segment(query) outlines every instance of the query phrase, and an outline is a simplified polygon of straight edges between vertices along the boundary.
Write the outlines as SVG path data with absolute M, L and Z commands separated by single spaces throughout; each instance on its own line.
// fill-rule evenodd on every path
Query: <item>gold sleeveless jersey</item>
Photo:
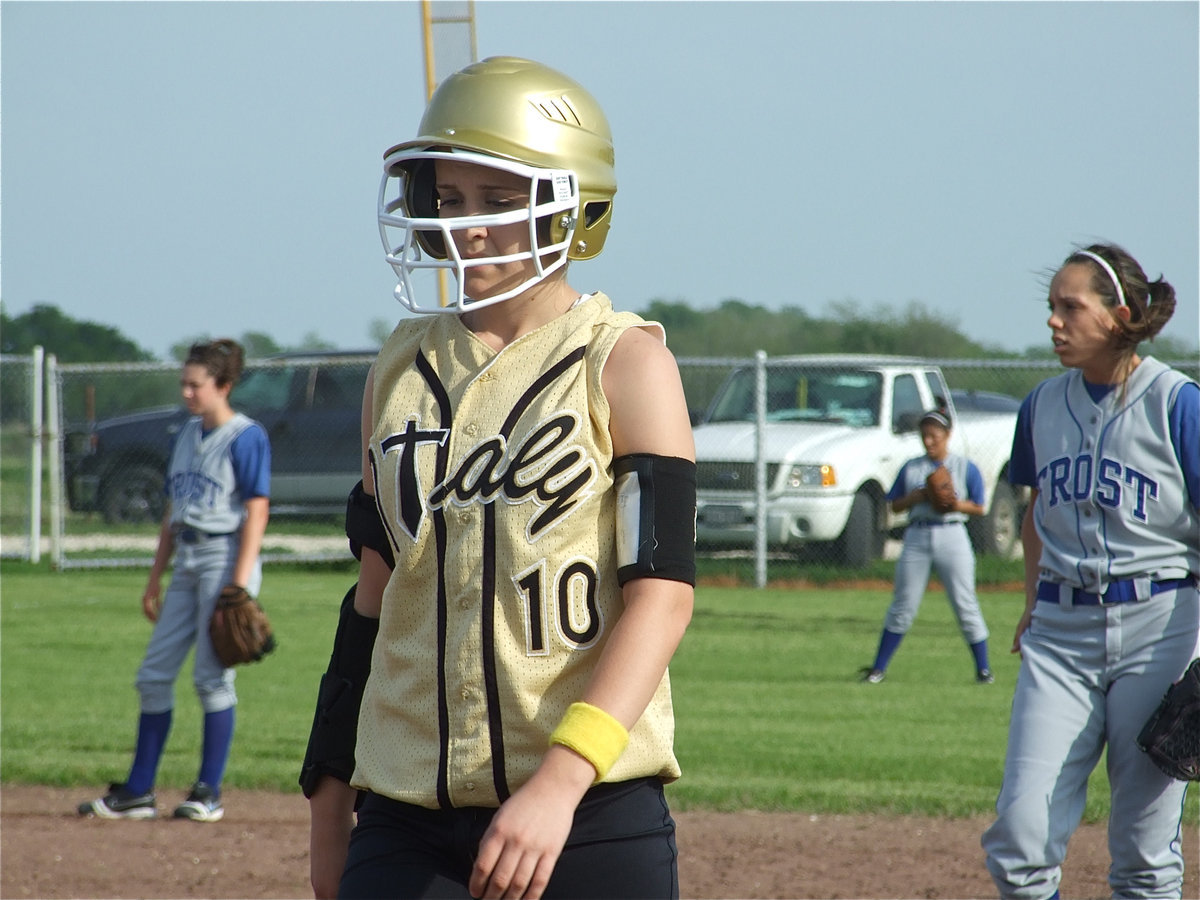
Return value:
M 615 313 L 607 296 L 598 293 L 497 353 L 466 329 L 455 315 L 402 321 L 381 351 L 375 366 L 374 427 L 369 449 L 378 503 L 396 555 L 396 567 L 384 593 L 379 632 L 361 708 L 353 785 L 399 800 L 428 807 L 497 806 L 532 775 L 547 750 L 549 735 L 571 702 L 579 700 L 623 606 L 617 573 L 609 409 L 601 385 L 602 368 L 618 337 L 629 327 L 661 328 L 630 313 Z M 604 779 L 612 783 L 650 775 L 673 781 L 680 773 L 672 748 L 674 725 L 668 676 L 664 676 L 645 712 L 631 731 L 629 747 Z

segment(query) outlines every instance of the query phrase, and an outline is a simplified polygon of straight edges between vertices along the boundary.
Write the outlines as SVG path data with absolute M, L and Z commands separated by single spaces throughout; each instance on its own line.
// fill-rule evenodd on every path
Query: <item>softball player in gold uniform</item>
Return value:
M 677 897 L 674 827 L 661 786 L 681 774 L 672 747 L 674 726 L 667 665 L 690 619 L 694 578 L 694 450 L 679 374 L 659 326 L 614 310 L 604 294 L 581 294 L 566 283 L 566 260 L 591 258 L 602 249 L 615 191 L 609 130 L 596 102 L 572 80 L 537 63 L 500 57 L 473 65 L 443 82 L 421 122 L 420 136 L 387 152 L 380 202 L 381 233 L 400 282 L 396 296 L 412 311 L 452 313 L 402 321 L 379 354 L 364 396 L 364 491 L 374 496 L 387 547 L 364 546 L 354 608 L 380 621 L 361 706 L 351 785 L 322 777 L 313 791 L 313 884 L 318 895 L 330 893 L 340 870 L 339 896 Z M 410 276 L 425 266 L 451 269 L 458 294 L 447 307 L 421 307 Z M 353 789 L 365 792 L 349 842 Z

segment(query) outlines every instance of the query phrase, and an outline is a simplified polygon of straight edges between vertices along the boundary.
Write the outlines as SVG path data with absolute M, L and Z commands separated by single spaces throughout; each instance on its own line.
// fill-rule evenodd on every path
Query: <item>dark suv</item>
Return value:
M 231 397 L 234 408 L 261 422 L 269 436 L 272 455 L 271 514 L 337 512 L 344 509 L 346 497 L 360 475 L 360 413 L 365 379 L 374 354 L 339 352 L 288 354 L 248 366 Z M 171 440 L 189 416 L 183 406 L 149 409 L 96 422 L 89 430 L 67 433 L 64 458 L 68 503 L 75 511 L 99 511 L 108 522 L 159 521 L 165 509 L 164 480 Z

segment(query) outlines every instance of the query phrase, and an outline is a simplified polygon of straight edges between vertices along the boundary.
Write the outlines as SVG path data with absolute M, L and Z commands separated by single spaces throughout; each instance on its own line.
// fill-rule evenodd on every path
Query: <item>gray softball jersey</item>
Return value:
M 1044 548 L 1040 563 L 1043 579 L 1072 585 L 1101 594 L 1110 582 L 1142 576 L 1157 581 L 1180 578 L 1200 571 L 1200 546 L 1197 541 L 1200 518 L 1188 498 L 1184 473 L 1174 453 L 1164 451 L 1171 443 L 1169 413 L 1177 393 L 1191 379 L 1149 356 L 1133 372 L 1123 392 L 1119 387 L 1094 401 L 1078 369 L 1041 382 L 1030 399 L 1037 496 L 1034 520 Z
M 173 526 L 190 528 L 214 534 L 232 533 L 240 529 L 244 515 L 244 500 L 238 488 L 232 454 L 232 443 L 250 427 L 262 427 L 242 413 L 236 413 L 229 421 L 205 434 L 199 417 L 189 418 L 178 434 L 168 469 L 166 487 L 171 506 L 170 522 Z

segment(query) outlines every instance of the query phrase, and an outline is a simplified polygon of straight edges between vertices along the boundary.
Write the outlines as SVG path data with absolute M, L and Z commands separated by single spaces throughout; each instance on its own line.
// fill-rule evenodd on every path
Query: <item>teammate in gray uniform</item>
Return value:
M 1048 322 L 1057 356 L 1070 371 L 1040 383 L 1026 398 L 1017 418 L 1010 480 L 1030 487 L 1034 494 L 1022 526 L 1027 600 L 1011 648 L 1023 657 L 1012 707 L 1007 753 L 995 822 L 982 836 L 987 866 L 1002 898 L 1056 898 L 1068 842 L 1083 813 L 1089 776 L 1106 747 L 1111 794 L 1109 883 L 1116 898 L 1180 898 L 1184 879 L 1179 829 L 1187 784 L 1167 777 L 1135 744 L 1136 736 L 1170 684 L 1181 676 L 1200 645 L 1200 598 L 1195 581 L 1200 567 L 1200 386 L 1154 358 L 1137 356 L 1137 344 L 1158 334 L 1175 310 L 1175 290 L 1161 278 L 1151 284 L 1140 265 L 1120 246 L 1097 244 L 1071 254 L 1050 282 Z
M 965 524 L 969 515 L 983 515 L 986 498 L 982 474 L 973 462 L 947 450 L 952 425 L 947 412 L 933 409 L 922 416 L 919 427 L 926 455 L 905 462 L 887 496 L 894 512 L 910 511 L 909 523 L 903 537 L 903 548 L 896 567 L 893 600 L 887 612 L 874 664 L 863 671 L 863 682 L 872 683 L 883 682 L 889 662 L 914 621 L 933 569 L 937 572 L 973 658 L 977 681 L 984 684 L 995 681 L 989 666 L 987 643 L 988 631 L 977 600 L 975 588 L 975 558 Z M 952 476 L 956 497 L 952 510 L 941 514 L 932 506 L 925 486 L 926 478 L 938 466 L 944 466 Z
M 234 670 L 225 668 L 215 656 L 206 628 L 223 585 L 233 583 L 257 595 L 262 580 L 259 554 L 269 512 L 270 446 L 263 426 L 231 408 L 228 395 L 242 372 L 244 351 L 236 342 L 226 339 L 192 345 L 180 376 L 183 400 L 193 416 L 180 430 L 172 448 L 166 481 L 168 506 L 160 531 L 156 554 L 142 599 L 143 612 L 155 626 L 136 679 L 141 705 L 135 754 L 126 782 L 112 784 L 106 796 L 79 805 L 78 814 L 109 819 L 156 817 L 154 782 L 173 718 L 174 684 L 192 644 L 196 646 L 193 681 L 204 713 L 202 757 L 197 781 L 186 799 L 174 811 L 175 817 L 211 823 L 223 817 L 220 788 L 234 733 Z M 173 553 L 176 559 L 166 596 L 162 597 L 161 580 Z

